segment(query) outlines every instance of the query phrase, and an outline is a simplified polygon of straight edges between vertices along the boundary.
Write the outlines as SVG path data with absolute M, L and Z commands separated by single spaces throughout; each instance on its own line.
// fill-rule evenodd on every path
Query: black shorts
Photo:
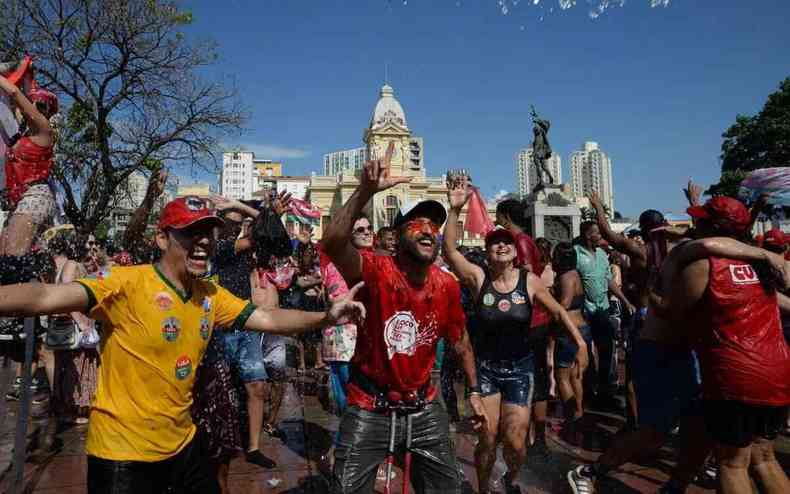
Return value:
M 534 380 L 535 386 L 532 403 L 539 402 L 548 401 L 549 395 L 549 376 L 547 356 L 548 337 L 532 342 L 533 353 L 535 357 L 535 365 Z
M 736 401 L 726 400 L 704 400 L 703 405 L 706 427 L 712 439 L 716 442 L 724 445 L 741 448 L 747 447 L 757 438 L 774 440 L 780 431 L 784 429 L 787 416 L 787 407 L 773 407 L 752 405 Z

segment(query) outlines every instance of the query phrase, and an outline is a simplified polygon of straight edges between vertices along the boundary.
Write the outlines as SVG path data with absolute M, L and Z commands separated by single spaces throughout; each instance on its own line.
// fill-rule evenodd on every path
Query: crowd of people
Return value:
M 558 401 L 564 440 L 577 443 L 590 410 L 623 413 L 626 426 L 601 456 L 566 473 L 574 494 L 592 494 L 602 477 L 626 463 L 659 451 L 679 425 L 678 461 L 661 493 L 683 493 L 710 463 L 722 494 L 750 493 L 753 480 L 769 494 L 790 492 L 790 482 L 773 452 L 773 440 L 787 429 L 790 382 L 788 240 L 778 228 L 752 238 L 753 226 L 766 201 L 750 206 L 721 195 L 701 203 L 701 189 L 690 183 L 687 191 L 692 227 L 672 227 L 657 210 L 645 210 L 633 232 L 615 233 L 597 196 L 589 197 L 598 217 L 582 223 L 578 237 L 555 243 L 530 237 L 525 202 L 509 198 L 496 205 L 496 227 L 485 234 L 483 248 L 459 247 L 459 219 L 473 192 L 466 174 L 448 176 L 447 206 L 429 199 L 403 206 L 390 224 L 376 231 L 364 211 L 374 195 L 411 179 L 389 175 L 392 144 L 382 158 L 365 163 L 357 189 L 333 215 L 317 243 L 308 226 L 289 233 L 280 219 L 290 210 L 290 195 L 273 193 L 258 204 L 221 198 L 180 197 L 165 205 L 152 232 L 146 228 L 167 176 L 164 171 L 153 172 L 146 195 L 117 247 L 70 225 L 52 225 L 55 205 L 50 184 L 53 138 L 49 119 L 58 109 L 55 95 L 39 89 L 26 93 L 0 75 L 0 88 L 14 105 L 22 124 L 8 151 L 4 200 L 11 213 L 0 236 L 0 308 L 4 356 L 23 362 L 22 317 L 37 317 L 36 376 L 31 385 L 34 403 L 45 404 L 58 423 L 87 424 L 88 492 L 228 492 L 228 465 L 235 456 L 266 469 L 277 465 L 260 450 L 262 433 L 285 440 L 277 421 L 290 366 L 325 372 L 340 426 L 321 462 L 334 493 L 371 492 L 382 467 L 388 491 L 393 465 L 400 465 L 416 492 L 461 492 L 462 479 L 449 424 L 466 420 L 479 438 L 474 453 L 477 492 L 491 492 L 499 446 L 507 468 L 501 481 L 507 494 L 522 492 L 518 480 L 530 452 L 546 460 L 552 455 L 545 439 L 551 401 Z M 23 383 L 21 362 L 7 400 L 19 400 Z M 289 341 L 300 347 L 298 363 L 287 362 Z M 431 379 L 440 345 L 441 387 Z M 459 407 L 458 379 L 465 383 L 467 407 Z

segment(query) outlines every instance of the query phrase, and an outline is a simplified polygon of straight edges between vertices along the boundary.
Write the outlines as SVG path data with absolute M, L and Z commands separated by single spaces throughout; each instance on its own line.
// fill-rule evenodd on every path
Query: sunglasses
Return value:
M 438 225 L 433 222 L 429 220 L 420 220 L 414 220 L 408 221 L 405 225 L 406 229 L 412 231 L 421 231 L 425 225 L 429 226 L 431 231 L 433 235 L 438 235 L 440 229 Z
M 365 226 L 361 226 L 356 228 L 353 230 L 353 233 L 358 235 L 369 234 L 373 232 L 372 226 L 371 228 L 370 226 L 364 227 Z

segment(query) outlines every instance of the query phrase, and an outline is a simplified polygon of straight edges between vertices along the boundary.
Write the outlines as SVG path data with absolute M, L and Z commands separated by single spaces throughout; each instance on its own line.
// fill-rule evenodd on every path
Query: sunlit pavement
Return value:
M 325 386 L 316 383 L 325 379 L 325 373 L 313 376 L 291 378 L 281 412 L 281 427 L 287 434 L 287 442 L 264 436 L 262 440 L 262 450 L 279 464 L 273 470 L 264 470 L 241 459 L 232 461 L 230 472 L 230 489 L 232 493 L 327 493 L 327 487 L 317 467 L 318 460 L 328 449 L 332 434 L 336 430 L 338 419 L 326 410 L 329 399 Z M 29 454 L 24 475 L 24 493 L 76 494 L 86 492 L 86 461 L 83 448 L 87 426 L 74 426 L 55 434 L 54 450 L 47 447 L 47 431 L 51 425 L 47 419 L 33 418 L 30 422 L 28 441 Z M 559 422 L 553 419 L 549 434 L 551 456 L 547 459 L 530 457 L 520 477 L 523 493 L 571 493 L 565 478 L 566 471 L 581 462 L 594 459 L 611 440 L 614 434 L 623 424 L 623 420 L 613 414 L 588 413 L 581 447 L 572 446 L 558 437 Z M 643 465 L 628 465 L 599 484 L 600 493 L 654 493 L 666 479 L 674 461 L 674 449 L 669 447 L 661 451 L 657 459 L 645 461 Z M 0 464 L 2 492 L 8 492 L 12 476 L 10 463 L 12 455 L 17 406 L 16 402 L 5 402 L 0 408 L 3 417 L 0 432 Z M 472 459 L 475 437 L 467 431 L 453 433 L 456 447 L 466 480 L 464 492 L 476 492 L 477 488 Z M 780 460 L 786 469 L 790 467 L 790 440 L 782 436 L 777 443 Z M 3 390 L 11 378 L 10 369 L 2 368 L 0 374 Z M 400 492 L 400 472 L 396 469 L 398 476 L 393 482 L 393 492 Z M 694 485 L 688 493 L 714 492 Z M 33 414 L 41 414 L 41 407 L 33 406 Z M 383 482 L 378 482 L 377 491 L 383 492 Z

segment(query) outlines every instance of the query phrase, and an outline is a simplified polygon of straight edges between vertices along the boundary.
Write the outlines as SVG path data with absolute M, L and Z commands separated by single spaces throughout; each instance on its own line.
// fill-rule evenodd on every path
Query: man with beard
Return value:
M 358 330 L 356 351 L 352 361 L 351 380 L 348 386 L 348 408 L 341 421 L 335 458 L 333 490 L 342 493 L 367 493 L 373 491 L 378 465 L 393 451 L 403 452 L 406 471 L 410 470 L 410 456 L 414 456 L 414 470 L 408 478 L 418 493 L 460 493 L 461 483 L 456 456 L 451 442 L 447 415 L 441 404 L 434 399 L 437 393 L 430 380 L 438 339 L 444 338 L 453 343 L 466 376 L 476 427 L 486 424 L 475 368 L 474 358 L 466 330 L 458 282 L 434 265 L 438 252 L 439 229 L 446 219 L 444 207 L 436 201 L 423 201 L 400 210 L 393 223 L 398 239 L 396 256 L 376 256 L 371 252 L 361 252 L 354 248 L 350 238 L 353 219 L 377 193 L 412 180 L 407 177 L 389 177 L 390 160 L 395 147 L 391 143 L 383 160 L 367 161 L 360 178 L 360 186 L 337 213 L 323 236 L 324 249 L 349 284 L 365 281 L 365 287 L 360 296 L 370 315 Z
M 27 316 L 81 312 L 102 323 L 104 331 L 98 385 L 92 406 L 86 443 L 88 459 L 88 490 L 90 494 L 123 492 L 162 493 L 173 487 L 176 492 L 219 493 L 219 487 L 202 449 L 203 444 L 190 417 L 195 371 L 205 352 L 214 327 L 242 327 L 248 330 L 287 334 L 323 327 L 342 318 L 364 316 L 364 307 L 350 300 L 361 286 L 354 287 L 347 298 L 337 299 L 325 313 L 308 313 L 278 309 L 262 310 L 204 279 L 209 259 L 214 250 L 214 229 L 223 226 L 223 222 L 209 210 L 204 200 L 196 197 L 185 197 L 169 202 L 162 211 L 155 242 L 163 254 L 158 264 L 114 268 L 108 277 L 54 285 L 35 283 L 0 288 L 0 315 L 14 314 Z

